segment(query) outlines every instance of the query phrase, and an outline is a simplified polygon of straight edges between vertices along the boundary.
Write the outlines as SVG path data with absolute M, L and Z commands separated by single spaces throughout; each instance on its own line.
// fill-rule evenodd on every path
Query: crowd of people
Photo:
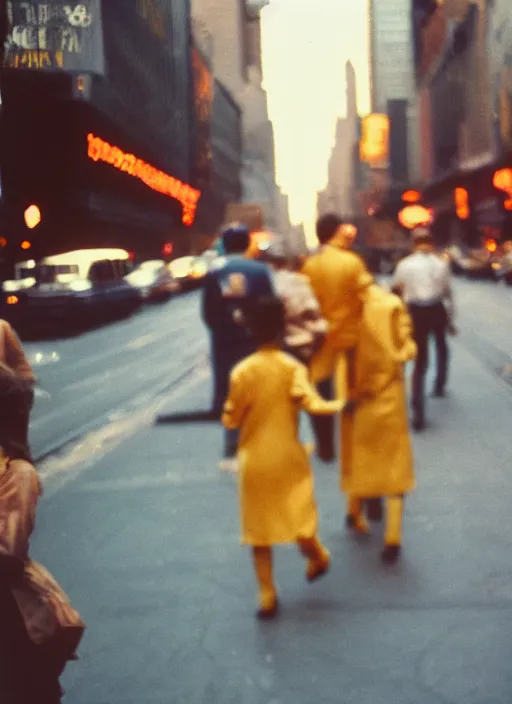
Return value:
M 279 244 L 262 253 L 257 262 L 248 257 L 251 233 L 241 224 L 227 226 L 222 236 L 225 256 L 209 275 L 203 294 L 203 318 L 211 333 L 214 406 L 226 429 L 226 446 L 221 468 L 238 472 L 242 543 L 251 546 L 259 596 L 258 618 L 272 618 L 279 608 L 272 567 L 272 545 L 295 542 L 307 560 L 306 579 L 313 582 L 329 570 L 331 556 L 318 535 L 318 517 L 308 448 L 300 441 L 299 418 L 302 410 L 311 417 L 317 456 L 324 462 L 333 462 L 339 453 L 341 491 L 346 495 L 346 528 L 357 533 L 369 533 L 371 520 L 385 520 L 384 544 L 381 556 L 384 563 L 396 563 L 401 553 L 404 497 L 416 487 L 406 388 L 405 364 L 415 360 L 412 382 L 412 426 L 418 432 L 426 428 L 425 382 L 430 335 L 435 337 L 438 359 L 434 395 L 445 394 L 448 365 L 447 332 L 455 333 L 449 267 L 436 253 L 429 230 L 421 227 L 412 233 L 413 253 L 398 264 L 389 290 L 374 280 L 361 257 L 352 250 L 355 230 L 335 214 L 327 214 L 317 221 L 318 250 L 298 266 L 290 266 Z

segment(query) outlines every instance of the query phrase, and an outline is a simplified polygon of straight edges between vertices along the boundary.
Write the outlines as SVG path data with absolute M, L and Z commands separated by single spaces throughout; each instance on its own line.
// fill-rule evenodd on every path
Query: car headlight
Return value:
M 82 280 L 77 280 L 75 281 L 71 281 L 68 285 L 69 290 L 76 292 L 84 292 L 88 291 L 92 288 L 92 284 L 88 281 Z

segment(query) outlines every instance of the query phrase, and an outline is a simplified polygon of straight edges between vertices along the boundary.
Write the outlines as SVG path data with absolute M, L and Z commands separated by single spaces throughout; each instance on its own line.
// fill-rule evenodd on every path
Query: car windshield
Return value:
M 66 283 L 79 277 L 79 267 L 76 265 L 40 265 L 33 268 L 28 269 L 20 269 L 20 278 L 34 277 L 38 283 Z

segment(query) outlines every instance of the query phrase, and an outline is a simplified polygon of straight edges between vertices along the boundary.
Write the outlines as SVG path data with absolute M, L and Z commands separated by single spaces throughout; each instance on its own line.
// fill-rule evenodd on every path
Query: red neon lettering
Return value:
M 90 133 L 87 135 L 88 149 L 88 157 L 95 162 L 102 161 L 125 173 L 137 178 L 150 188 L 179 201 L 183 207 L 183 213 L 182 220 L 185 225 L 190 226 L 194 223 L 198 200 L 202 195 L 200 191 L 159 170 L 130 154 L 125 152 Z

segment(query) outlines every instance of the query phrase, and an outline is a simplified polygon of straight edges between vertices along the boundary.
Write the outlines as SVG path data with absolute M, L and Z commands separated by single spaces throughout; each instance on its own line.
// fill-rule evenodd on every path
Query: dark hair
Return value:
M 277 296 L 265 296 L 257 299 L 246 309 L 247 323 L 251 333 L 257 345 L 269 344 L 275 342 L 283 335 L 285 324 L 285 312 L 283 303 Z
M 324 215 L 323 215 L 317 220 L 316 227 L 317 238 L 321 244 L 327 244 L 335 234 L 340 225 L 343 225 L 343 221 L 341 217 L 333 213 L 329 213 Z
M 250 244 L 250 234 L 248 228 L 244 225 L 240 223 L 233 223 L 225 228 L 222 233 L 222 241 L 224 250 L 226 254 L 242 254 L 246 252 Z
M 5 438 L 0 435 L 0 446 L 3 450 L 6 456 L 12 460 L 24 460 L 32 464 L 34 463 L 29 448 L 23 443 L 11 438 Z

